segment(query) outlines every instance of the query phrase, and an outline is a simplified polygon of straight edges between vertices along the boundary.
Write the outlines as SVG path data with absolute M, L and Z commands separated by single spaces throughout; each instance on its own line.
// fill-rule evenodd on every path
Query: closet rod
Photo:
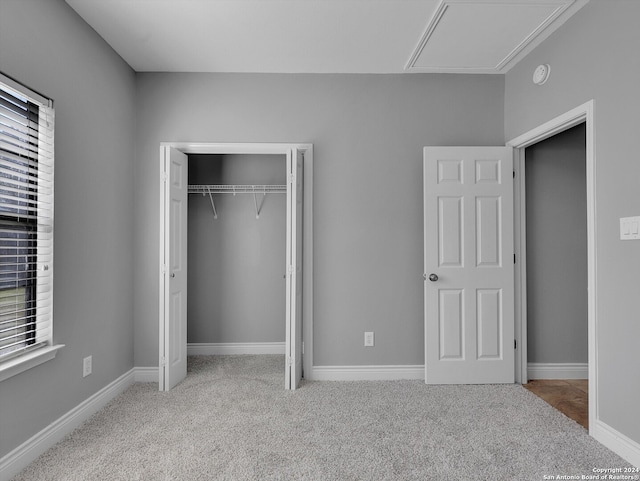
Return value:
M 188 186 L 188 193 L 207 194 L 218 194 L 222 193 L 233 194 L 258 194 L 281 193 L 286 193 L 287 189 L 287 185 L 238 185 L 222 184 L 224 185 L 214 184 L 203 185 L 197 184 L 192 184 Z
M 254 199 L 254 204 L 256 219 L 259 219 L 262 206 L 267 194 L 276 193 L 287 193 L 287 185 L 242 185 L 196 184 L 192 184 L 188 186 L 188 193 L 193 194 L 200 194 L 204 196 L 208 194 L 215 219 L 218 218 L 217 212 L 212 194 L 224 193 L 237 194 L 252 194 Z M 263 195 L 258 205 L 258 195 Z

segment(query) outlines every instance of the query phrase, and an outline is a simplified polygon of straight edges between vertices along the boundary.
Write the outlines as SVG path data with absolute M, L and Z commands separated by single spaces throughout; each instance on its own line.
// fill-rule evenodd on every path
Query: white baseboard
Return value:
M 252 343 L 189 343 L 187 346 L 187 355 L 222 355 L 255 354 L 274 354 L 285 355 L 285 342 L 254 342 Z
M 372 366 L 314 366 L 309 371 L 305 370 L 305 378 L 314 381 L 354 381 L 369 380 L 373 381 L 388 380 L 425 380 L 425 370 L 424 365 L 374 365 Z
M 598 420 L 590 426 L 589 432 L 592 437 L 605 446 L 636 467 L 640 469 L 640 444 L 636 442 L 599 420 Z
M 588 363 L 528 363 L 527 367 L 528 377 L 530 379 L 588 379 Z
M 115 380 L 68 412 L 0 459 L 0 481 L 7 481 L 17 474 L 42 454 L 98 411 L 114 398 L 123 392 L 134 383 L 134 368 Z
M 159 367 L 135 367 L 133 370 L 134 377 L 134 381 L 142 383 L 151 382 L 159 383 Z

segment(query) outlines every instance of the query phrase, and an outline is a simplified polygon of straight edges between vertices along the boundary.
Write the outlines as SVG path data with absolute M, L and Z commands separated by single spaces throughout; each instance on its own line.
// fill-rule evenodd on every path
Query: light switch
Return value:
M 635 217 L 630 217 L 620 218 L 620 240 L 640 240 L 640 215 Z

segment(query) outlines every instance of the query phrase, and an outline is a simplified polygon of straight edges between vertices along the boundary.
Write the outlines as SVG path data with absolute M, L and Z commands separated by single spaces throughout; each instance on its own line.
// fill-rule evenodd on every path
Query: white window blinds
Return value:
M 52 102 L 0 75 L 0 362 L 52 343 L 53 313 L 53 242 L 54 118 Z

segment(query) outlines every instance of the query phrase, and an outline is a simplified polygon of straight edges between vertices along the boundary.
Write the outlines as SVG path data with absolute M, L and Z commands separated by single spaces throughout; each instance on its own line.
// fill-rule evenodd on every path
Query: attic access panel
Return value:
M 530 50 L 558 27 L 586 2 L 579 0 L 443 0 L 428 23 L 425 31 L 407 65 L 406 70 L 479 73 L 504 73 Z

